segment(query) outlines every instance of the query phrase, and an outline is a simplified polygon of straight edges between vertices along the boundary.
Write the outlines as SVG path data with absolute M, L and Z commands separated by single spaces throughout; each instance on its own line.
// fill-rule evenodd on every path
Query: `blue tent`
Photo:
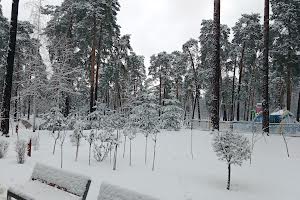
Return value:
M 296 121 L 294 115 L 290 112 L 286 110 L 279 110 L 270 114 L 269 117 L 270 123 L 281 123 L 283 121 L 287 123 L 295 123 Z M 262 112 L 261 112 L 254 118 L 254 122 L 262 122 L 263 116 L 262 117 Z

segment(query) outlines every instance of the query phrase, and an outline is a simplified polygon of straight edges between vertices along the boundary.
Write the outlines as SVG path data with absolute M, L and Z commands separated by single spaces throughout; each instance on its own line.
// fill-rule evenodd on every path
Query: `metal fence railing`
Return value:
M 220 124 L 220 130 L 224 131 L 228 130 L 232 130 L 235 132 L 261 132 L 262 130 L 262 123 L 257 122 L 245 121 L 232 121 L 234 122 L 228 121 L 221 121 Z M 281 122 L 283 123 L 270 123 L 269 130 L 271 134 L 282 134 L 280 133 L 289 134 L 300 134 L 300 123 L 287 123 Z M 210 120 L 200 120 L 202 121 L 197 120 L 193 120 L 193 128 L 202 130 L 206 131 L 211 130 L 212 126 Z

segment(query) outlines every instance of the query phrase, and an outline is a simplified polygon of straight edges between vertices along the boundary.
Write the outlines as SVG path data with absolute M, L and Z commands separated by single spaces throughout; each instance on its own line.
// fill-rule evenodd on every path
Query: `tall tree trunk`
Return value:
M 160 74 L 159 79 L 159 106 L 160 104 L 159 113 L 159 117 L 161 115 L 161 111 L 162 101 L 162 78 Z
M 247 111 L 247 103 L 248 105 L 247 100 L 245 100 L 244 103 L 244 117 L 243 115 L 244 121 L 246 121 Z
M 30 98 L 32 97 L 28 96 L 28 101 L 27 114 L 27 120 L 30 120 L 30 116 L 31 106 L 31 99 Z
M 94 25 L 92 31 L 93 39 L 92 43 L 91 60 L 91 80 L 90 97 L 90 112 L 91 114 L 94 110 L 94 99 L 95 81 L 95 73 L 96 55 L 96 31 L 97 33 L 96 24 L 96 17 L 94 13 Z
M 99 79 L 99 73 L 101 62 L 101 48 L 102 36 L 101 38 L 102 34 L 102 26 L 100 29 L 100 37 L 98 42 L 98 46 L 97 61 L 96 75 L 95 79 L 96 77 L 95 82 L 95 89 L 94 100 L 96 103 L 98 99 L 98 95 Z
M 32 128 L 33 132 L 35 132 L 36 128 L 36 123 L 37 109 L 37 104 L 36 95 L 34 95 L 33 98 L 33 125 L 32 123 L 33 130 Z
M 16 43 L 17 30 L 18 20 L 18 16 L 19 0 L 13 0 L 12 5 L 11 17 L 10 32 L 10 36 L 8 52 L 6 69 L 5 80 L 3 97 L 3 101 L 2 110 L 1 109 L 2 114 L 1 129 L 4 135 L 9 136 L 9 124 L 10 110 L 10 106 L 12 87 L 12 80 L 13 74 L 14 62 Z
M 179 100 L 179 82 L 180 81 L 176 80 L 176 99 Z
M 15 95 L 14 108 L 14 121 L 17 122 L 18 118 L 17 120 L 18 116 L 18 104 L 21 102 L 18 102 L 19 98 L 18 97 L 18 91 L 19 85 L 18 83 L 15 89 L 15 93 L 14 97 Z M 18 56 L 17 57 L 17 62 L 16 69 L 17 67 L 16 71 L 19 71 L 20 69 L 20 62 Z M 17 73 L 16 76 L 17 81 L 19 81 L 20 77 L 19 79 L 19 73 Z
M 265 133 L 269 134 L 269 88 L 268 90 L 269 82 L 269 56 L 269 0 L 265 0 L 264 15 L 264 41 L 263 60 L 263 79 L 262 96 L 263 102 L 262 100 L 263 114 L 263 119 L 262 128 Z
M 236 68 L 236 60 L 235 58 L 234 69 L 233 77 L 232 88 L 232 97 L 231 101 L 232 99 L 231 106 L 231 121 L 234 121 L 234 104 L 235 100 L 234 96 L 235 92 L 235 84 Z
M 18 93 L 18 85 L 15 90 L 15 95 L 14 110 L 14 121 L 17 122 L 18 118 L 18 97 L 17 99 Z
M 219 115 L 220 94 L 220 79 L 221 75 L 220 56 L 220 0 L 214 0 L 214 23 L 213 27 L 214 39 L 214 48 L 213 53 L 214 57 L 213 70 L 213 78 L 212 85 L 213 83 L 212 96 L 213 96 L 212 101 L 212 106 L 211 115 L 213 130 L 219 130 L 219 120 L 220 122 Z
M 244 56 L 245 46 L 245 42 L 243 42 L 242 51 L 240 62 L 239 71 L 239 81 L 238 86 L 237 101 L 237 113 L 236 115 L 237 121 L 240 121 L 240 95 L 241 87 L 243 72 L 243 62 Z
M 286 98 L 287 110 L 289 110 L 290 112 L 291 108 L 291 98 L 292 94 L 291 81 L 291 67 L 289 63 L 288 62 L 287 69 L 287 78 L 286 83 L 287 91 Z
M 300 121 L 300 93 L 299 91 L 298 104 L 297 111 L 297 115 L 296 119 L 299 123 Z
M 227 112 L 226 105 L 224 104 L 222 105 L 223 109 L 223 121 L 227 121 Z

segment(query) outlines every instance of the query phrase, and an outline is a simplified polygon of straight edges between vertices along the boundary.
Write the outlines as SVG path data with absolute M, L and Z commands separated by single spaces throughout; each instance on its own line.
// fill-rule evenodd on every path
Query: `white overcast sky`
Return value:
M 198 38 L 200 31 L 200 26 L 202 19 L 211 19 L 213 16 L 213 0 L 119 0 L 121 6 L 121 10 L 119 14 L 118 21 L 122 28 L 121 30 L 122 34 L 131 34 L 132 40 L 132 46 L 137 53 L 145 56 L 147 60 L 153 54 L 163 51 L 171 52 L 175 50 L 181 50 L 181 47 L 184 42 L 191 38 Z M 263 13 L 264 0 L 221 0 L 221 23 L 226 24 L 232 27 L 235 23 L 242 13 Z M 26 20 L 30 20 L 30 13 L 31 9 L 28 3 L 33 0 L 20 0 L 19 19 Z M 2 0 L 1 2 L 3 9 L 4 15 L 8 17 L 10 16 L 11 4 L 12 0 Z M 47 4 L 60 4 L 63 0 L 45 0 Z

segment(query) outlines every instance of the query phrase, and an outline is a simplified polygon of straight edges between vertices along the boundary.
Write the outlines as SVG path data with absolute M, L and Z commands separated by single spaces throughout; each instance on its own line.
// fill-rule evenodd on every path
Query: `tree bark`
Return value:
M 31 100 L 29 95 L 28 98 L 28 102 L 27 115 L 27 120 L 30 120 L 30 116 L 31 106 Z
M 235 58 L 234 69 L 233 77 L 232 88 L 232 95 L 231 110 L 231 121 L 234 121 L 234 106 L 235 98 L 234 100 L 235 88 L 235 84 L 236 68 L 236 60 Z
M 10 36 L 8 52 L 6 69 L 5 80 L 3 97 L 3 101 L 2 110 L 1 109 L 2 114 L 1 129 L 4 135 L 9 136 L 9 124 L 10 110 L 10 106 L 12 87 L 12 80 L 14 68 L 14 60 L 15 56 L 16 40 L 17 32 L 18 18 L 19 0 L 13 0 L 12 5 L 11 17 L 10 32 Z
M 98 99 L 98 95 L 99 81 L 99 73 L 101 62 L 101 48 L 102 36 L 101 38 L 102 34 L 102 26 L 100 29 L 100 37 L 98 42 L 98 46 L 97 61 L 96 75 L 95 79 L 96 77 L 95 84 L 95 89 L 94 100 L 96 103 Z
M 299 123 L 300 121 L 300 93 L 299 91 L 298 104 L 297 111 L 297 115 L 296 119 Z
M 91 114 L 94 110 L 94 99 L 95 81 L 95 73 L 96 55 L 96 31 L 97 33 L 96 24 L 96 17 L 94 13 L 94 25 L 92 31 L 93 39 L 92 43 L 91 60 L 91 83 L 90 92 L 90 112 Z
M 240 121 L 240 95 L 241 87 L 243 72 L 243 63 L 245 48 L 245 42 L 243 42 L 242 48 L 242 52 L 240 61 L 239 72 L 239 81 L 238 86 L 237 101 L 237 113 L 236 115 L 237 121 Z
M 263 79 L 262 96 L 263 102 L 262 100 L 263 113 L 263 117 L 262 128 L 265 133 L 269 134 L 269 88 L 268 90 L 269 82 L 269 34 L 269 0 L 265 0 L 264 15 L 264 41 L 263 60 Z
M 214 0 L 214 23 L 213 27 L 214 39 L 214 53 L 213 51 L 214 58 L 213 65 L 214 63 L 213 74 L 213 80 L 212 97 L 213 95 L 212 102 L 211 118 L 212 120 L 213 130 L 219 130 L 219 120 L 220 122 L 219 115 L 220 94 L 220 79 L 221 75 L 220 56 L 220 0 Z
M 154 140 L 154 144 L 153 157 L 152 170 L 153 172 L 155 168 L 156 151 L 156 147 L 157 141 L 156 136 Z
M 227 186 L 227 190 L 230 190 L 231 174 L 231 164 L 228 164 L 228 175 Z
M 160 73 L 159 80 L 159 103 L 160 107 L 163 105 L 162 104 L 162 78 Z M 159 117 L 161 114 L 161 107 L 160 109 L 159 107 Z
M 287 69 L 287 78 L 286 82 L 287 92 L 286 96 L 287 110 L 290 111 L 291 109 L 291 98 L 292 94 L 291 81 L 291 67 L 289 63 L 288 62 Z

